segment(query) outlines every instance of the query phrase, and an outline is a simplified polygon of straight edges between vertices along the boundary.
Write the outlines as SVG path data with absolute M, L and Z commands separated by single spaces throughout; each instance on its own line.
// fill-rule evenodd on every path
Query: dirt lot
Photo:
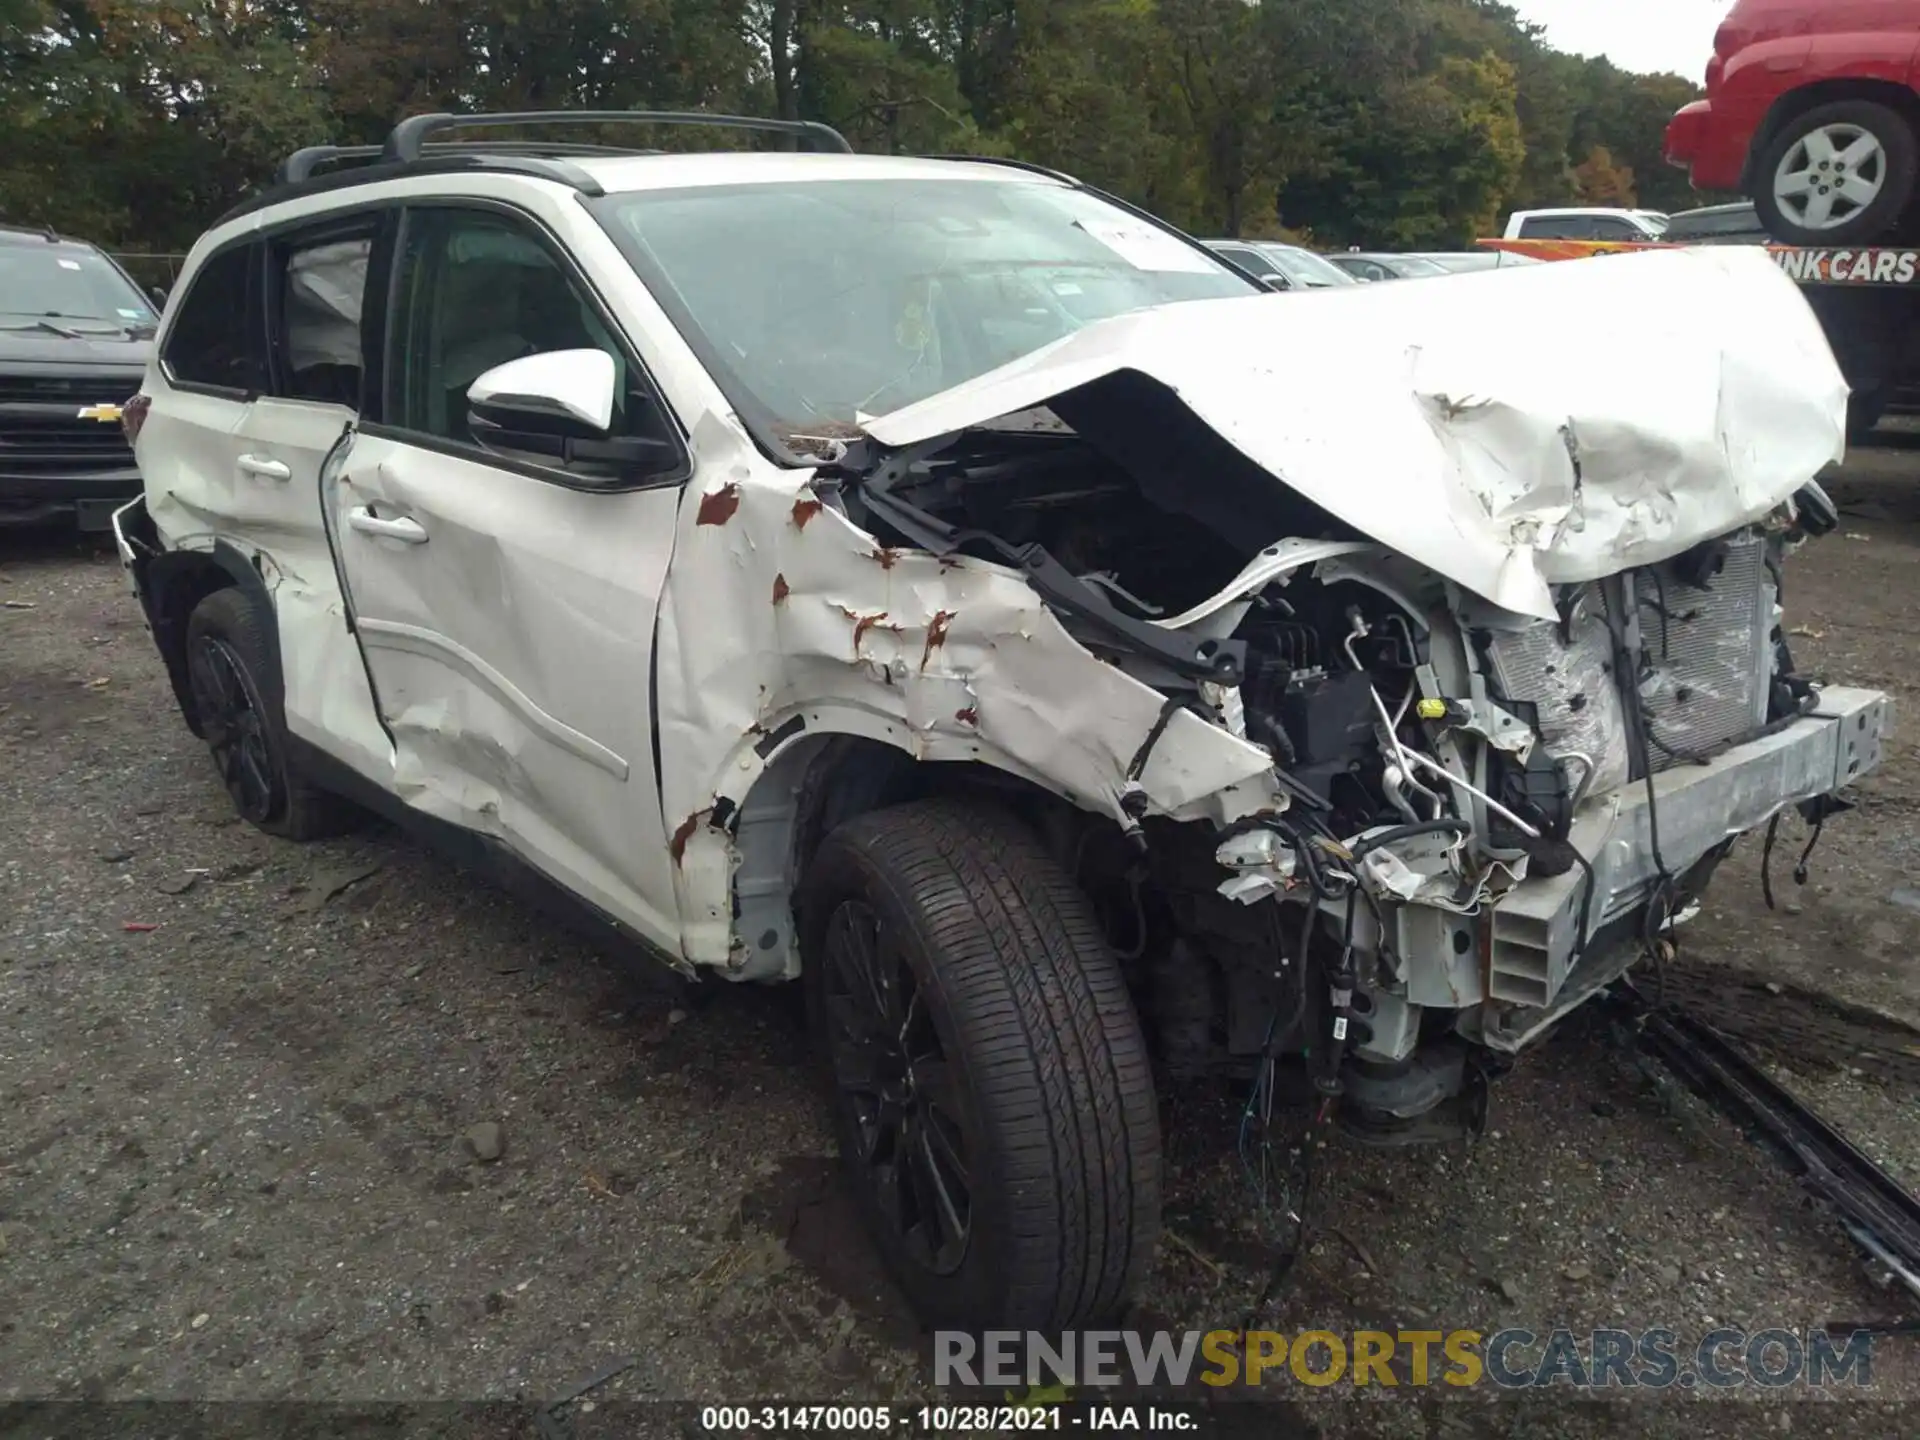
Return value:
M 631 1398 L 908 1397 L 925 1387 L 924 1343 L 883 1281 L 836 1188 L 826 1121 L 787 996 L 721 989 L 693 995 L 602 956 L 387 830 L 306 848 L 269 840 L 236 823 L 203 753 L 183 727 L 117 565 L 97 547 L 13 536 L 0 544 L 0 1400 L 50 1396 L 364 1400 L 547 1398 L 617 1359 L 638 1359 L 606 1392 Z M 1316 1244 L 1259 1322 L 1276 1328 L 1669 1326 L 1683 1333 L 1898 1317 L 1914 1309 L 1728 1125 L 1687 1098 L 1668 1105 L 1610 1043 L 1604 1025 L 1581 1019 L 1529 1056 L 1494 1092 L 1494 1132 L 1477 1146 L 1375 1154 L 1336 1140 L 1319 1164 Z M 1920 881 L 1920 433 L 1864 454 L 1834 483 L 1845 525 L 1791 563 L 1788 602 L 1803 667 L 1898 694 L 1906 736 L 1822 841 L 1804 889 L 1789 878 L 1804 837 L 1790 818 L 1772 867 L 1781 910 L 1760 903 L 1757 841 L 1730 860 L 1670 982 L 1706 993 L 1783 1051 L 1781 1074 L 1909 1183 L 1920 1184 L 1915 1062 L 1876 1050 L 1872 1032 L 1816 1000 L 1826 995 L 1920 1023 L 1920 911 L 1890 897 Z M 1900 1411 L 1792 1391 L 1580 1408 L 1559 1393 L 1526 1408 L 1334 1389 L 1267 1407 L 1272 1427 L 1336 1435 L 1912 1434 Z M 1137 1322 L 1209 1329 L 1241 1322 L 1268 1268 L 1233 1152 L 1231 1100 L 1180 1097 L 1165 1242 Z M 1920 1341 L 1882 1342 L 1870 1394 L 1883 1403 L 1920 1399 Z M 497 1124 L 505 1154 L 483 1164 L 468 1137 Z

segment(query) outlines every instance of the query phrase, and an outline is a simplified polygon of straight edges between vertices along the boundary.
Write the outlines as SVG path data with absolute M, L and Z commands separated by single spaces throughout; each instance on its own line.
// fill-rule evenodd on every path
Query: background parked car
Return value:
M 1764 244 L 1769 238 L 1753 203 L 1743 201 L 1682 212 L 1671 217 L 1665 237 L 1666 242 L 1698 245 L 1721 244 Z
M 1390 254 L 1374 252 L 1349 252 L 1326 257 L 1330 262 L 1359 280 L 1373 282 L 1400 279 L 1433 278 L 1452 273 L 1443 266 L 1419 256 Z
M 1916 143 L 1916 56 L 1920 49 L 1920 0 L 1874 0 L 1870 3 L 1834 4 L 1816 0 L 1738 0 L 1717 33 L 1705 78 L 1707 96 L 1681 109 L 1669 124 L 1664 150 L 1670 162 L 1688 169 L 1696 189 L 1740 192 L 1751 197 L 1766 231 L 1782 243 L 1806 245 L 1855 244 L 1888 237 L 1903 224 L 1914 197 L 1920 143 Z
M 1647 241 L 1661 239 L 1668 218 L 1664 213 L 1647 210 L 1585 207 L 1516 211 L 1510 216 L 1504 235 L 1505 239 L 1548 239 L 1606 241 Z
M 1450 273 L 1461 273 L 1543 263 L 1537 257 L 1509 252 L 1484 249 L 1458 252 L 1422 252 L 1401 258 L 1422 260 L 1436 265 Z
M 75 520 L 84 529 L 105 530 L 113 508 L 140 494 L 140 476 L 120 424 L 122 403 L 140 389 L 158 318 L 155 305 L 111 258 L 89 243 L 41 230 L 0 227 L 0 526 Z
M 1358 283 L 1354 277 L 1314 252 L 1284 243 L 1235 240 L 1204 241 L 1213 251 L 1277 290 L 1314 289 Z

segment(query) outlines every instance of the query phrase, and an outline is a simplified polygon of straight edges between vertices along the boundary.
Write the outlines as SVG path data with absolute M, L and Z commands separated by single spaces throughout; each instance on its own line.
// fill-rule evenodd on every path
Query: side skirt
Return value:
M 521 858 L 497 839 L 415 810 L 342 762 L 301 738 L 289 736 L 290 760 L 313 783 L 347 799 L 396 826 L 456 866 L 539 911 L 611 958 L 627 964 L 661 965 L 685 980 L 698 981 L 699 973 L 682 958 L 671 955 L 627 925 L 569 891 Z

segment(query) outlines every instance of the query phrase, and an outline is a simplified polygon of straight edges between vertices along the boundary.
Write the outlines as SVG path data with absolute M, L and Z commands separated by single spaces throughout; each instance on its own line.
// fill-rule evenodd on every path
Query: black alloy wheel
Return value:
M 854 816 L 823 839 L 796 897 L 809 1013 L 827 1074 L 843 1170 L 876 1249 L 923 1324 L 933 1328 L 1065 1329 L 1118 1317 L 1151 1261 L 1159 1225 L 1160 1142 L 1151 1064 L 1125 979 L 1088 899 L 1018 816 L 983 797 L 927 798 Z
M 296 762 L 281 706 L 271 610 L 232 587 L 207 594 L 195 607 L 187 622 L 183 655 L 196 732 L 206 741 L 228 794 L 241 817 L 268 834 L 295 840 L 315 839 L 351 830 L 365 817 L 354 805 L 308 781 Z
M 841 1104 L 847 1107 L 858 1149 L 850 1159 L 862 1169 L 894 1238 L 912 1259 L 937 1275 L 952 1275 L 966 1258 L 972 1219 L 969 1150 L 953 1073 L 907 962 L 874 908 L 859 898 L 841 901 L 828 921 L 825 949 L 824 1003 L 831 1063 Z
M 230 643 L 216 634 L 200 634 L 189 657 L 189 678 L 202 729 L 224 783 L 241 817 L 258 826 L 268 825 L 284 806 L 284 785 L 279 776 L 268 735 L 264 705 L 252 679 Z

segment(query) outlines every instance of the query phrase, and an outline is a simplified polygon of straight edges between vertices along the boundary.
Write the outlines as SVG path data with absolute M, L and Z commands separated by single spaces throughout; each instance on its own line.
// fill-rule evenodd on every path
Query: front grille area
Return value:
M 0 376 L 0 476 L 26 477 L 83 475 L 128 468 L 133 464 L 132 451 L 117 420 L 82 419 L 80 411 L 95 405 L 120 405 L 138 391 L 142 378 L 136 374 L 74 377 Z
M 1659 772 L 1752 731 L 1765 722 L 1770 677 L 1772 583 L 1766 567 L 1766 543 L 1760 536 L 1740 535 L 1724 540 L 1724 562 L 1702 587 L 1681 581 L 1679 565 L 1672 561 L 1636 572 L 1634 587 L 1642 649 L 1649 668 L 1641 683 L 1641 701 L 1648 724 L 1650 769 Z M 1570 607 L 1568 625 L 1549 622 L 1492 636 L 1486 649 L 1491 677 L 1500 696 L 1535 707 L 1540 738 L 1566 774 L 1571 788 L 1582 796 L 1606 794 L 1634 776 L 1621 697 L 1616 683 L 1603 587 L 1596 583 L 1581 588 Z

